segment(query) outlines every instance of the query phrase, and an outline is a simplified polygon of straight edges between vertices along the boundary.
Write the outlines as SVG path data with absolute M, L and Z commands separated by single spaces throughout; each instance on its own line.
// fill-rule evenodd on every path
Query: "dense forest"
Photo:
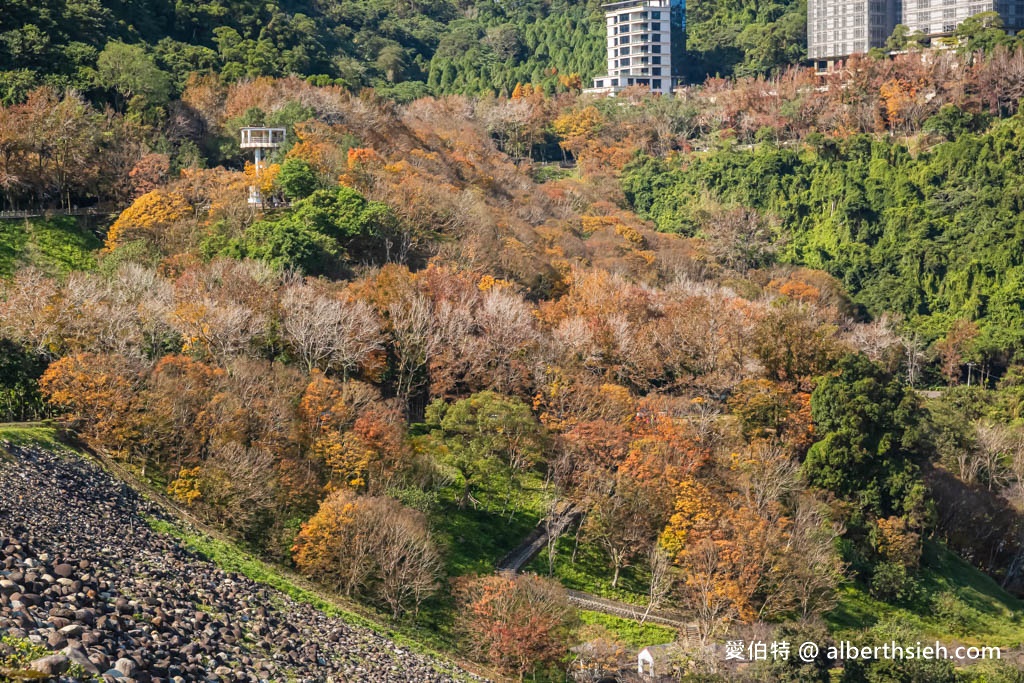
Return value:
M 784 261 L 824 270 L 837 277 L 869 315 L 898 314 L 926 345 L 945 335 L 961 320 L 970 359 L 985 373 L 994 368 L 1002 371 L 1021 349 L 1024 234 L 1022 230 L 1019 162 L 1024 132 L 1016 116 L 977 134 L 966 131 L 953 141 L 911 155 L 903 143 L 857 135 L 836 143 L 821 139 L 799 149 L 765 145 L 750 151 L 729 148 L 698 156 L 680 166 L 643 158 L 634 161 L 625 174 L 634 204 L 662 228 L 696 235 L 708 199 L 764 216 L 784 246 L 779 256 Z M 952 107 L 925 121 L 925 128 L 937 129 L 950 120 L 955 125 L 971 117 Z M 962 380 L 959 363 L 944 367 L 949 382 Z M 652 192 L 655 183 L 665 190 Z
M 19 103 L 35 87 L 48 84 L 62 90 L 71 87 L 96 98 L 117 96 L 139 108 L 147 103 L 161 105 L 184 89 L 190 75 L 216 73 L 227 81 L 264 76 L 298 75 L 320 85 L 372 86 L 380 93 L 404 102 L 428 94 L 465 93 L 510 94 L 518 83 L 531 83 L 549 92 L 580 87 L 605 68 L 603 13 L 597 0 L 532 0 L 520 3 L 454 0 L 431 0 L 425 3 L 345 1 L 299 2 L 232 0 L 225 2 L 172 2 L 168 0 L 12 0 L 0 6 L 0 103 Z M 748 4 L 696 2 L 688 9 L 690 51 L 676 70 L 699 82 L 707 74 L 765 74 L 802 58 L 803 5 L 799 3 Z
M 174 504 L 263 557 L 309 576 L 327 593 L 416 639 L 471 657 L 493 674 L 553 681 L 634 667 L 637 648 L 674 639 L 675 630 L 573 608 L 566 587 L 651 610 L 684 613 L 699 641 L 678 666 L 704 680 L 1017 681 L 1011 663 L 896 662 L 761 662 L 737 671 L 705 653 L 725 638 L 928 640 L 1017 647 L 1024 589 L 1024 391 L 1020 161 L 1024 158 L 1024 48 L 988 25 L 966 26 L 960 50 L 858 57 L 826 78 L 795 66 L 803 5 L 693 4 L 689 48 L 715 76 L 666 98 L 627 90 L 614 100 L 580 94 L 581 81 L 601 65 L 600 15 L 597 4 L 115 3 L 69 0 L 50 3 L 7 2 L 0 11 L 0 208 L 26 214 L 0 220 L 0 421 L 42 421 L 131 471 Z M 287 141 L 257 168 L 237 145 L 241 125 L 283 126 Z M 539 526 L 551 532 L 546 547 L 517 580 L 493 573 L 498 562 Z

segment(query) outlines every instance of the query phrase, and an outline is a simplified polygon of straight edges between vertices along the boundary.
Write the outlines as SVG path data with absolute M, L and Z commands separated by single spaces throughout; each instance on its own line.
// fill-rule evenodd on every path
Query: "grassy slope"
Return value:
M 625 645 L 638 650 L 651 645 L 662 644 L 675 641 L 678 635 L 675 629 L 670 628 L 650 623 L 642 624 L 615 616 L 589 611 L 581 611 L 579 615 L 581 624 L 581 631 L 588 628 L 590 635 L 599 630 L 604 630 L 613 634 L 616 639 Z
M 459 509 L 456 492 L 451 489 L 441 490 L 438 508 L 431 516 L 432 527 L 446 549 L 447 567 L 449 574 L 456 576 L 468 574 L 487 574 L 493 572 L 496 563 L 519 544 L 536 526 L 544 515 L 546 494 L 542 478 L 537 473 L 529 472 L 520 477 L 521 488 L 514 494 L 515 513 L 502 513 L 500 497 L 492 492 L 481 496 L 487 505 L 483 507 L 468 505 Z
M 44 423 L 0 423 L 0 440 L 5 440 L 16 445 L 34 444 L 46 447 L 54 447 L 58 445 L 55 429 Z
M 55 217 L 46 219 L 36 219 L 0 220 L 0 277 L 8 277 L 22 265 L 33 265 L 50 274 L 64 274 L 74 270 L 87 270 L 96 266 L 93 252 L 102 246 L 100 240 L 86 227 L 84 222 L 72 217 Z
M 882 620 L 897 618 L 906 622 L 924 635 L 948 642 L 955 641 L 971 644 L 1007 647 L 1024 644 L 1024 602 L 1011 596 L 993 580 L 938 543 L 927 542 L 922 560 L 922 570 L 919 577 L 922 596 L 908 607 L 898 607 L 874 599 L 861 586 L 848 586 L 841 592 L 839 606 L 828 615 L 828 623 L 833 633 L 842 634 L 870 627 Z M 955 595 L 961 605 L 955 617 L 936 609 L 934 599 L 943 593 Z
M 581 541 L 575 549 L 576 539 L 571 530 L 558 540 L 555 552 L 554 575 L 566 587 L 637 605 L 646 605 L 649 573 L 643 566 L 631 565 L 621 569 L 617 587 L 610 586 L 613 572 L 606 554 L 597 544 Z M 549 568 L 548 553 L 546 548 L 527 568 L 539 574 L 547 574 Z

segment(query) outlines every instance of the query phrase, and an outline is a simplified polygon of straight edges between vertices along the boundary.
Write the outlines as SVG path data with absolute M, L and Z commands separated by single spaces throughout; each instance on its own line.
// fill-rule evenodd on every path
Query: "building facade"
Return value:
M 673 33 L 680 34 L 685 10 L 681 2 L 674 3 L 670 0 L 625 0 L 604 5 L 606 25 L 607 73 L 594 78 L 593 86 L 587 92 L 615 93 L 627 87 L 641 86 L 657 93 L 670 93 L 674 84 L 673 63 Z
M 1012 32 L 1024 26 L 1024 3 L 1017 0 L 996 1 L 992 0 L 983 1 L 975 0 L 904 0 L 904 9 L 902 23 L 906 24 L 912 33 L 919 31 L 927 36 L 949 35 L 968 17 L 985 12 L 997 12 L 1002 19 L 1005 27 Z
M 966 18 L 985 12 L 999 12 L 1007 31 L 1015 31 L 1024 27 L 1024 0 L 808 0 L 808 58 L 822 71 L 835 61 L 856 53 L 867 53 L 870 49 L 883 47 L 897 25 L 905 24 L 911 33 L 920 32 L 931 38 L 951 35 Z
M 808 0 L 808 57 L 819 66 L 824 66 L 837 59 L 856 53 L 867 53 L 870 49 L 883 46 L 900 19 L 900 0 Z M 930 0 L 917 0 L 925 3 Z

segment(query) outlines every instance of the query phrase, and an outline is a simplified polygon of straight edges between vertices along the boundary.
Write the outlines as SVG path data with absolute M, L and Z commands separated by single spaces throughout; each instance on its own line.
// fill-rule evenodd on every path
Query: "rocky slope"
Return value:
M 74 454 L 0 443 L 0 606 L 0 663 L 11 654 L 12 644 L 31 641 L 53 652 L 30 667 L 61 680 L 87 679 L 142 683 L 168 681 L 401 681 L 430 682 L 461 680 L 469 677 L 447 664 L 403 649 L 371 631 L 352 626 L 242 576 L 228 573 L 181 547 L 173 538 L 151 531 L 143 516 L 164 517 L 164 512 L 91 463 Z

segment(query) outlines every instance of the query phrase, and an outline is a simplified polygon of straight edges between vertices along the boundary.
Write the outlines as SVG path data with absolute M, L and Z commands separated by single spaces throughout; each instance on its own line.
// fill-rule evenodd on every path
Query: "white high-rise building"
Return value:
M 605 11 L 607 36 L 607 74 L 594 78 L 593 86 L 587 92 L 615 93 L 631 86 L 643 86 L 656 93 L 670 93 L 673 86 L 672 61 L 672 33 L 673 9 L 671 0 L 624 0 L 601 5 Z
M 997 12 L 1010 34 L 1024 27 L 1024 0 L 808 0 L 808 56 L 819 70 L 825 70 L 835 62 L 855 53 L 867 53 L 870 49 L 883 47 L 898 23 L 906 25 L 911 33 L 919 32 L 929 39 L 951 35 L 966 18 L 985 12 Z
M 815 62 L 818 69 L 824 69 L 832 61 L 856 53 L 866 54 L 870 49 L 883 46 L 900 19 L 900 0 L 808 0 L 808 57 Z

